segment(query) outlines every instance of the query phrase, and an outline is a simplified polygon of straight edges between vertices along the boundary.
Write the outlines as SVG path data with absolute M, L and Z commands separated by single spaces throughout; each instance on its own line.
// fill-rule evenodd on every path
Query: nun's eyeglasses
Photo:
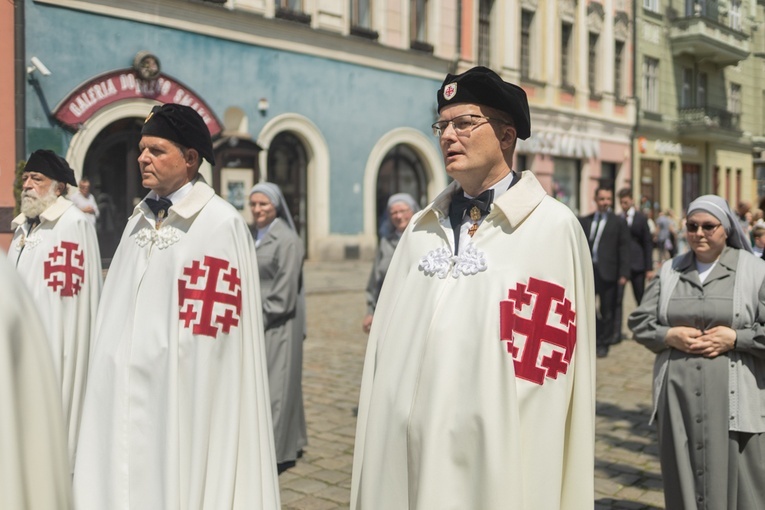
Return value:
M 715 224 L 700 224 L 693 222 L 686 222 L 686 226 L 688 233 L 696 234 L 699 228 L 703 229 L 702 230 L 703 234 L 711 234 L 715 231 L 717 227 L 721 226 L 721 223 Z

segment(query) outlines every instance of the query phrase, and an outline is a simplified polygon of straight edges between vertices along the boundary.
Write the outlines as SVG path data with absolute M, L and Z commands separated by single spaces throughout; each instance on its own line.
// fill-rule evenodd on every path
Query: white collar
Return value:
M 514 172 L 511 170 L 509 173 L 496 183 L 489 188 L 488 189 L 494 190 L 493 199 L 494 201 L 502 194 L 509 189 L 514 177 Z M 467 193 L 463 191 L 464 195 L 469 198 L 475 198 Z
M 177 190 L 165 196 L 175 204 L 179 203 L 182 199 L 189 195 L 197 178 L 196 178 L 191 181 L 187 183 Z M 152 189 L 147 196 L 147 198 L 157 199 L 161 197 Z

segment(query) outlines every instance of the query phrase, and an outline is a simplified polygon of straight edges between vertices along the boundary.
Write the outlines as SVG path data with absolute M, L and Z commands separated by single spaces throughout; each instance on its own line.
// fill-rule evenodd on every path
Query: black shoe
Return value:
M 598 358 L 602 358 L 607 357 L 609 349 L 608 346 L 597 346 L 596 349 L 596 355 Z
M 296 463 L 296 461 L 286 461 L 281 463 L 277 463 L 277 472 L 279 475 L 285 471 L 293 467 L 295 467 Z

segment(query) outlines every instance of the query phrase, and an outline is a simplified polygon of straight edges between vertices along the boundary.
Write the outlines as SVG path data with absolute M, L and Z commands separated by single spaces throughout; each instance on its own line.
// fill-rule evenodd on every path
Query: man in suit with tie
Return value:
M 624 285 L 630 275 L 630 234 L 625 220 L 612 212 L 613 196 L 611 189 L 599 187 L 594 195 L 598 211 L 581 219 L 582 226 L 588 238 L 594 267 L 595 292 L 599 299 L 599 311 L 596 323 L 596 353 L 598 357 L 606 357 L 610 346 L 614 341 L 618 333 L 616 329 L 619 323 L 616 319 L 617 299 L 620 286 Z
M 653 242 L 647 217 L 635 208 L 631 188 L 624 188 L 617 192 L 622 210 L 622 216 L 628 225 L 631 236 L 630 247 L 630 279 L 636 303 L 640 305 L 644 293 L 646 281 L 652 279 L 654 274 L 653 267 Z M 616 318 L 617 326 L 615 342 L 621 341 L 622 310 L 624 287 L 620 286 L 618 292 Z

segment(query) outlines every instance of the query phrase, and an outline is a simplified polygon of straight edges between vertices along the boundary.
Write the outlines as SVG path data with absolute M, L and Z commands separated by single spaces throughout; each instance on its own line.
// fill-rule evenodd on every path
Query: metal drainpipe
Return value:
M 461 42 L 462 20 L 462 0 L 457 0 L 457 9 L 456 32 L 456 52 L 455 57 L 453 61 L 450 66 L 451 68 L 449 72 L 453 74 L 457 73 L 458 66 L 461 56 Z
M 15 162 L 26 157 L 26 81 L 27 75 L 25 61 L 25 0 L 15 0 L 14 5 L 14 50 L 15 84 Z
M 636 141 L 638 132 L 640 115 L 640 98 L 637 93 L 637 61 L 638 57 L 637 44 L 637 0 L 632 0 L 633 27 L 632 36 L 633 53 L 632 66 L 632 92 L 635 103 L 635 120 L 632 132 L 630 152 L 631 156 L 631 187 L 633 191 L 633 196 L 636 189 L 636 179 L 639 179 L 640 170 L 636 166 L 637 157 L 636 152 Z M 638 208 L 640 203 L 638 198 Z

